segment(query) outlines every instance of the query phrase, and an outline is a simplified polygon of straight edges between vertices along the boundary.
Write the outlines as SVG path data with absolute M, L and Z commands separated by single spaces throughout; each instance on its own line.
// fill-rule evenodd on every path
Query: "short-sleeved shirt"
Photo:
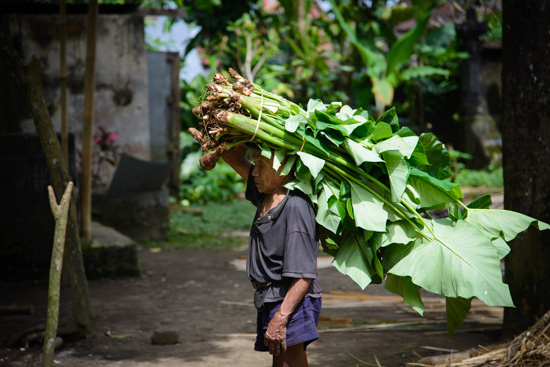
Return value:
M 250 232 L 247 265 L 247 274 L 250 280 L 262 283 L 272 283 L 266 291 L 265 302 L 275 302 L 283 299 L 293 278 L 306 278 L 312 280 L 305 296 L 316 297 L 321 297 L 321 289 L 317 274 L 317 256 L 319 244 L 318 230 L 314 211 L 308 197 L 298 190 L 290 190 L 281 202 L 262 217 L 260 214 L 265 194 L 259 192 L 255 184 L 252 174 L 252 167 L 249 174 L 246 192 L 246 198 L 258 208 Z

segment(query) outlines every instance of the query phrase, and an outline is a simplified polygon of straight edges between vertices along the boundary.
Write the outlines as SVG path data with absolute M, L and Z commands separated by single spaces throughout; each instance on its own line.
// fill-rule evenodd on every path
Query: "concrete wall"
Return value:
M 144 36 L 143 16 L 132 14 L 100 14 L 98 21 L 98 35 L 96 64 L 94 124 L 108 126 L 110 130 L 118 132 L 120 142 L 124 143 L 124 152 L 147 161 L 151 159 L 149 116 L 147 58 Z M 60 69 L 58 15 L 4 15 L 0 17 L 1 30 L 20 51 L 26 64 L 34 54 L 44 62 L 46 78 L 45 85 L 45 97 L 56 131 L 60 131 L 60 91 L 59 87 Z M 76 150 L 80 149 L 81 143 L 84 97 L 84 87 L 87 29 L 87 15 L 67 15 L 67 110 L 69 125 L 69 131 L 75 134 Z M 34 125 L 28 114 L 28 109 L 24 104 L 20 95 L 14 93 L 5 70 L 0 70 L 0 95 L 0 115 L 1 123 L 0 132 L 35 132 Z M 109 184 L 113 170 L 112 168 L 103 173 L 104 185 Z

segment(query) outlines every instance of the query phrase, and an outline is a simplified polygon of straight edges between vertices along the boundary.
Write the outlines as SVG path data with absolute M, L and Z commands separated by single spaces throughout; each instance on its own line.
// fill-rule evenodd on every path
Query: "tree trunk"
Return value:
M 68 148 L 68 130 L 67 117 L 66 94 L 66 86 L 67 82 L 66 71 L 66 0 L 61 0 L 60 5 L 60 19 L 59 23 L 60 45 L 60 100 L 61 122 L 61 143 L 63 155 L 67 166 L 69 161 Z
M 92 169 L 92 155 L 94 107 L 95 73 L 96 42 L 97 34 L 98 0 L 89 0 L 88 28 L 85 73 L 84 110 L 82 140 L 82 146 L 81 201 L 81 230 L 83 240 L 87 242 L 91 240 L 91 207 Z
M 0 54 L 7 68 L 12 74 L 25 93 L 30 111 L 45 156 L 53 187 L 57 197 L 61 197 L 67 184 L 72 180 L 70 176 L 62 154 L 60 145 L 52 125 L 49 113 L 43 97 L 42 82 L 44 76 L 42 64 L 34 55 L 26 69 L 11 46 L 7 44 L 5 36 L 0 33 Z M 86 333 L 91 333 L 95 331 L 95 321 L 90 302 L 87 281 L 84 269 L 79 232 L 77 222 L 76 204 L 77 194 L 73 189 L 69 212 L 69 219 L 67 227 L 66 248 L 68 254 L 71 291 L 73 303 L 71 320 L 74 327 Z
M 550 19 L 550 0 L 545 0 L 503 0 L 503 113 L 502 126 L 505 197 L 504 203 L 506 208 L 534 217 L 545 222 L 550 222 L 550 191 L 548 184 L 550 173 L 550 23 L 542 20 Z M 541 232 L 533 228 L 519 235 L 510 244 L 512 250 L 505 262 L 505 280 L 509 285 L 516 308 L 507 308 L 504 314 L 503 337 L 510 337 L 523 331 L 532 325 L 550 309 L 550 231 Z

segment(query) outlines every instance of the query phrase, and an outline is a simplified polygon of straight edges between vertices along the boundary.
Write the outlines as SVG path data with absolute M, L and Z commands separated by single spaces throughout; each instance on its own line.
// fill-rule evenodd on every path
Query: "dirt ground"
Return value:
M 271 366 L 270 354 L 253 351 L 256 311 L 252 304 L 253 290 L 243 270 L 245 250 L 155 249 L 141 247 L 138 252 L 143 278 L 89 282 L 89 288 L 97 323 L 98 334 L 79 340 L 65 340 L 55 356 L 55 366 L 152 367 Z M 407 362 L 416 362 L 422 356 L 442 354 L 438 349 L 461 351 L 496 342 L 499 335 L 499 325 L 502 315 L 502 309 L 485 307 L 480 303 L 475 303 L 465 326 L 458 331 L 451 342 L 445 331 L 443 298 L 425 298 L 426 307 L 425 318 L 421 318 L 380 285 L 370 285 L 364 292 L 349 279 L 330 266 L 330 259 L 321 257 L 319 275 L 324 293 L 322 316 L 320 326 L 321 338 L 307 349 L 311 367 L 327 366 L 350 367 L 371 365 L 392 366 L 405 366 Z M 0 305 L 34 305 L 34 315 L 0 315 L 0 366 L 28 367 L 41 365 L 41 345 L 32 343 L 27 347 L 7 347 L 9 337 L 45 321 L 47 286 L 46 282 L 0 282 Z M 151 345 L 151 336 L 158 327 L 177 330 L 180 336 L 178 345 Z M 62 313 L 66 315 L 70 308 L 70 293 L 65 288 L 62 292 Z

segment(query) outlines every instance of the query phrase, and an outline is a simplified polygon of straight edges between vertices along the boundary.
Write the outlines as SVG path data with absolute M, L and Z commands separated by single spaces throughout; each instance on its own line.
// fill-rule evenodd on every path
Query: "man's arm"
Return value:
M 264 344 L 269 347 L 269 353 L 278 356 L 282 352 L 286 352 L 286 326 L 289 318 L 305 295 L 312 279 L 300 278 L 296 278 L 292 282 L 282 303 L 281 306 L 270 321 L 265 335 Z
M 244 180 L 248 179 L 251 163 L 246 159 L 245 155 L 248 148 L 244 145 L 238 145 L 227 151 L 225 151 L 222 155 L 223 160 L 229 164 Z

